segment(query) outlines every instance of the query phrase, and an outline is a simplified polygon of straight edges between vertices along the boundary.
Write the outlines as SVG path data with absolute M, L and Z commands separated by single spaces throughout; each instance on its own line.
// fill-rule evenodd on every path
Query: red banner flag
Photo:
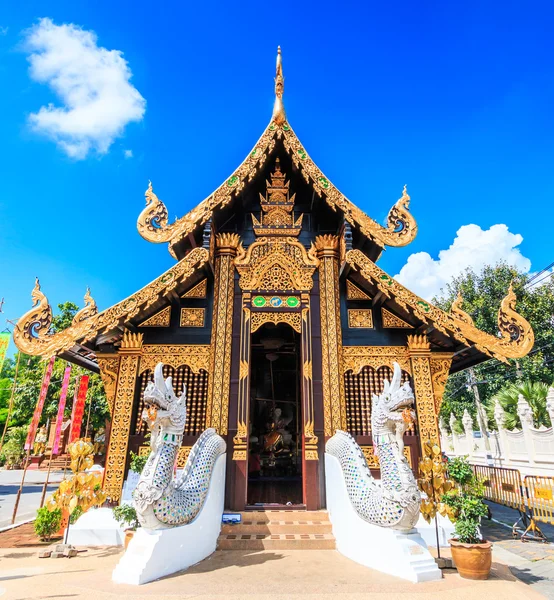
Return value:
M 71 443 L 78 439 L 79 439 L 84 412 L 85 403 L 89 380 L 89 376 L 85 375 L 80 378 L 79 387 L 77 397 L 73 407 L 72 421 L 71 426 L 69 441 Z
M 59 445 L 64 414 L 68 389 L 69 385 L 71 370 L 71 365 L 68 365 L 65 370 L 61 389 L 59 405 L 56 423 L 55 434 L 52 450 L 52 456 L 57 455 L 59 450 Z
M 28 432 L 24 448 L 25 450 L 29 450 L 32 448 L 46 397 L 51 377 L 56 356 L 52 356 L 46 367 L 40 392 L 39 398 L 36 405 L 33 417 Z

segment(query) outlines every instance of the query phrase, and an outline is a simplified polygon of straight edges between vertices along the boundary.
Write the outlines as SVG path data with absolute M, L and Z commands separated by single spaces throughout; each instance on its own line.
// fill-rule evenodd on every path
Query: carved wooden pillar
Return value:
M 143 342 L 143 333 L 132 333 L 125 331 L 119 352 L 119 368 L 112 415 L 111 432 L 106 461 L 106 467 L 104 477 L 104 490 L 111 501 L 115 502 L 120 500 L 124 478 L 131 421 L 135 394 L 135 390 Z
M 412 367 L 412 373 L 417 414 L 420 445 L 421 450 L 425 442 L 429 440 L 433 443 L 440 445 L 440 436 L 437 413 L 435 406 L 435 400 L 431 370 L 431 358 L 430 343 L 425 335 L 409 335 L 408 340 L 408 351 Z
M 324 408 L 324 426 L 325 436 L 332 436 L 338 428 L 346 431 L 346 418 L 344 385 L 342 365 L 342 336 L 340 316 L 339 293 L 339 238 L 331 235 L 323 235 L 316 238 L 315 243 L 318 257 L 320 261 L 319 270 L 321 328 L 323 394 Z
M 220 435 L 226 435 L 228 430 L 228 417 L 230 386 L 232 329 L 234 286 L 234 260 L 240 240 L 238 234 L 224 233 L 216 236 L 214 306 L 211 343 L 212 347 L 212 356 L 209 383 L 208 402 L 206 423 L 208 427 L 214 427 Z

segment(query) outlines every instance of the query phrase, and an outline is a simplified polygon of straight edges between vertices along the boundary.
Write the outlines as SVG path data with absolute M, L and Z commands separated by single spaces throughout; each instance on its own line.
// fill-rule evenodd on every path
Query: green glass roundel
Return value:
M 324 189 L 327 189 L 329 186 L 330 185 L 328 180 L 324 177 L 320 177 L 318 180 L 321 185 Z
M 254 306 L 258 307 L 262 307 L 265 305 L 266 301 L 264 297 L 262 296 L 257 296 L 253 298 L 252 302 Z
M 287 298 L 286 302 L 289 307 L 294 308 L 298 306 L 300 302 L 298 298 L 293 296 L 291 296 Z
M 235 186 L 238 181 L 238 176 L 234 175 L 227 180 L 227 183 L 228 187 L 232 187 Z
M 301 148 L 297 150 L 297 153 L 302 160 L 306 159 L 307 155 L 307 154 L 303 148 Z

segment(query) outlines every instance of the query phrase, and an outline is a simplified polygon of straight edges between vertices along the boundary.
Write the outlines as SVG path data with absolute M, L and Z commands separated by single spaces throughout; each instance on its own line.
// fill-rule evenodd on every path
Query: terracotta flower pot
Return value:
M 124 547 L 125 551 L 126 550 L 130 542 L 133 537 L 135 532 L 134 530 L 128 529 L 129 530 L 125 530 Z
M 476 544 L 470 544 L 462 543 L 450 538 L 449 542 L 451 546 L 452 556 L 460 576 L 463 578 L 475 580 L 484 580 L 488 578 L 490 573 L 492 561 L 492 543 L 486 541 Z

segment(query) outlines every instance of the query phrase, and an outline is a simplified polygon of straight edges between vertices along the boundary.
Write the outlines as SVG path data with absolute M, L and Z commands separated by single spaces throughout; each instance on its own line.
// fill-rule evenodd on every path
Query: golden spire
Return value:
M 282 68 L 281 48 L 278 45 L 278 50 L 276 66 L 275 87 L 275 100 L 273 114 L 273 119 L 277 125 L 283 125 L 286 121 L 286 116 L 282 98 L 284 90 L 284 80 Z

